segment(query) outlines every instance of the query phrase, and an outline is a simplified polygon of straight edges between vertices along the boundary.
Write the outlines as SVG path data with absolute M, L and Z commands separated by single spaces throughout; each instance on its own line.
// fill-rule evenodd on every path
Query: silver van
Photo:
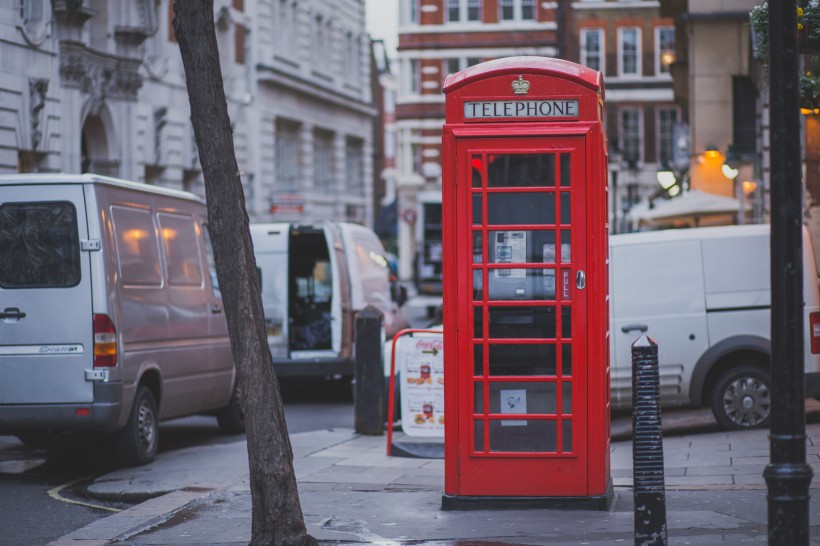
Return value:
M 391 280 L 386 253 L 381 242 L 373 231 L 361 225 L 341 222 L 322 222 L 313 224 L 269 223 L 250 225 L 255 255 L 260 277 L 268 340 L 278 377 L 297 376 L 352 376 L 354 372 L 353 348 L 355 315 L 370 304 L 383 312 L 386 337 L 390 337 L 400 329 L 408 327 L 400 307 L 406 296 Z
M 35 442 L 55 432 L 87 430 L 113 433 L 119 459 L 124 465 L 149 463 L 157 453 L 159 421 L 199 413 L 215 413 L 223 430 L 234 433 L 243 430 L 230 343 L 208 237 L 205 203 L 192 194 L 93 175 L 43 175 L 0 175 L 0 434 L 15 434 L 25 442 Z
M 666 406 L 710 406 L 719 424 L 728 430 L 764 427 L 769 424 L 771 405 L 771 344 L 770 225 L 747 225 L 658 231 L 610 236 L 611 400 L 614 409 L 631 408 L 632 375 L 631 344 L 644 333 L 658 342 L 661 401 Z M 820 292 L 813 251 L 808 232 L 804 229 L 803 237 L 804 359 L 806 394 L 809 398 L 820 396 Z

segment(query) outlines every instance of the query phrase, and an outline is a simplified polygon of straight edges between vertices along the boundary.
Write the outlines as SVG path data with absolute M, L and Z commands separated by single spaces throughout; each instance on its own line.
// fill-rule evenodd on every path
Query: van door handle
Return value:
M 17 308 L 5 308 L 0 314 L 0 319 L 17 319 L 17 320 L 27 317 L 26 313 Z
M 621 328 L 622 333 L 628 333 L 632 331 L 636 331 L 645 332 L 648 330 L 648 326 L 644 324 L 629 324 L 631 325 L 626 325 Z
M 218 314 L 222 313 L 222 307 L 218 305 L 212 305 L 210 309 L 212 314 Z

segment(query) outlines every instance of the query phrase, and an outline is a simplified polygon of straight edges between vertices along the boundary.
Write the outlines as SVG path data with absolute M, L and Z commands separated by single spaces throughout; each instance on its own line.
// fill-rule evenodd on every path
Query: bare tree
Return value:
M 174 4 L 175 18 L 173 24 L 183 61 L 191 109 L 191 118 L 204 176 L 210 229 L 218 278 L 224 302 L 234 360 L 236 364 L 247 435 L 252 501 L 252 545 L 313 545 L 317 543 L 306 531 L 293 468 L 292 448 L 288 436 L 278 382 L 273 370 L 271 354 L 267 342 L 260 291 L 244 198 L 224 91 L 214 24 L 213 0 L 177 0 Z

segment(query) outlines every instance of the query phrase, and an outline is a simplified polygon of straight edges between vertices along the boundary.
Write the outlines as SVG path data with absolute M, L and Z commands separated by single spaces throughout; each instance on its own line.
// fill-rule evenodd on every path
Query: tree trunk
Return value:
M 233 139 L 224 91 L 213 17 L 213 0 L 177 0 L 174 4 L 175 17 L 173 24 L 183 60 L 191 110 L 191 118 L 204 177 L 210 230 L 218 278 L 226 313 L 234 361 L 236 365 L 246 426 L 252 500 L 252 545 L 313 545 L 317 542 L 307 533 L 298 495 L 290 444 L 278 382 L 273 370 L 271 354 L 267 342 L 260 291 L 240 176 L 235 156 Z

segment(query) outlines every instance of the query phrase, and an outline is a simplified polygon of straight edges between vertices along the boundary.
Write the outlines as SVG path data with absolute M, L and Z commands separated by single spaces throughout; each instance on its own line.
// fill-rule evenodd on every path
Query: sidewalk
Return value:
M 358 436 L 349 430 L 329 430 L 292 435 L 294 462 L 305 519 L 310 533 L 324 544 L 437 545 L 475 545 L 479 539 L 486 545 L 602 544 L 633 543 L 632 465 L 630 440 L 612 442 L 612 475 L 616 495 L 609 512 L 548 510 L 440 511 L 443 488 L 443 460 L 390 458 L 385 455 L 385 437 Z M 163 544 L 230 545 L 250 542 L 251 509 L 245 441 L 231 444 L 190 448 L 160 455 L 151 466 L 119 470 L 97 479 L 88 489 L 91 495 L 101 497 L 160 495 L 130 509 L 102 519 L 51 543 L 58 546 L 93 546 L 109 544 L 154 545 Z M 667 515 L 670 544 L 767 543 L 766 486 L 761 474 L 770 457 L 767 431 L 702 433 L 664 438 Z M 820 424 L 807 425 L 807 455 L 816 474 L 820 473 Z M 811 490 L 812 544 L 820 544 L 820 488 Z

